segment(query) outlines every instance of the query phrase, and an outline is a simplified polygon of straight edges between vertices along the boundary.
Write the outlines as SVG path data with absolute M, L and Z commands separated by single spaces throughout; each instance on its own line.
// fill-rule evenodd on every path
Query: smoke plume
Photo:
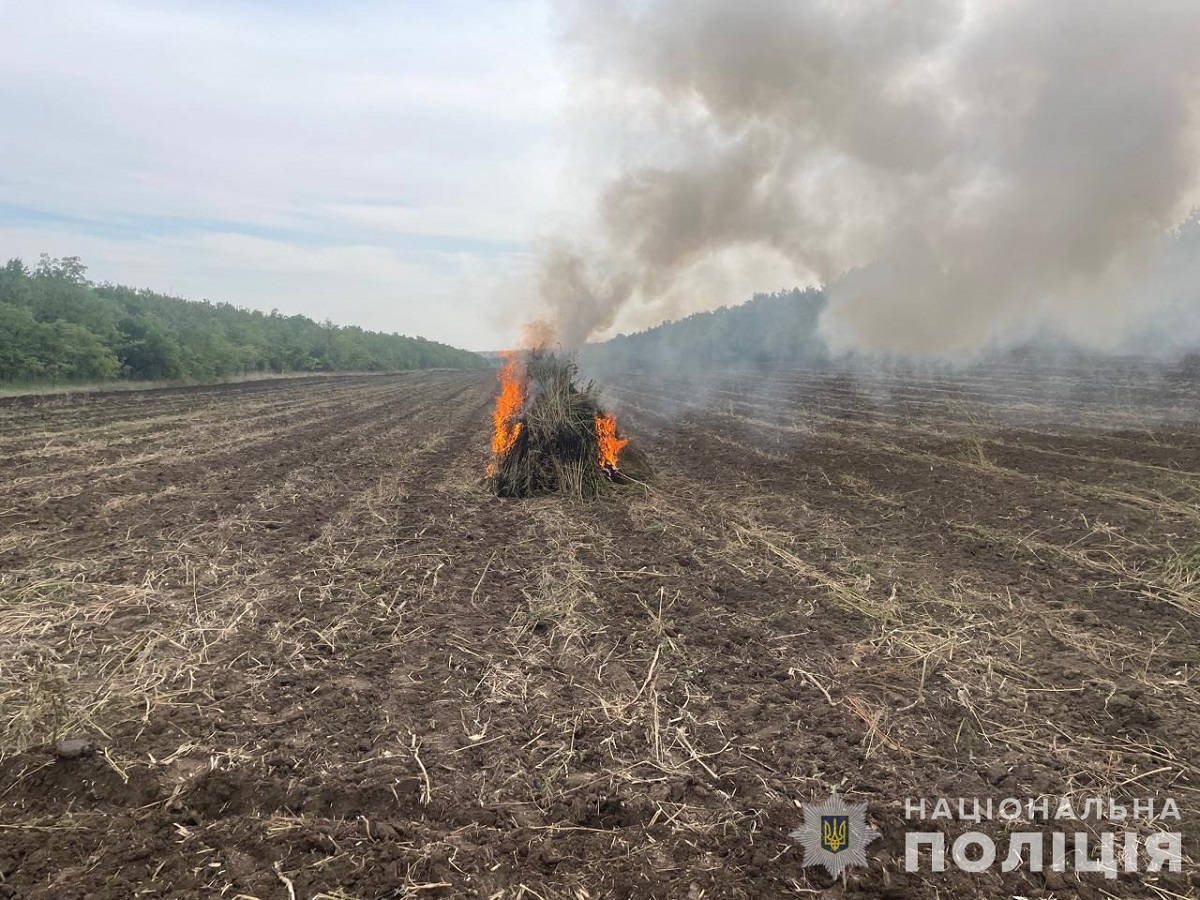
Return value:
M 622 5 L 606 0 L 579 0 L 559 7 L 577 84 L 625 104 L 630 124 L 628 164 L 603 186 L 596 200 L 591 243 L 552 242 L 543 254 L 540 293 L 562 342 L 575 345 L 609 327 L 630 309 L 676 306 L 698 269 L 718 254 L 765 247 L 790 262 L 797 276 L 825 284 L 829 302 L 820 330 L 832 347 L 951 355 L 1048 329 L 1095 346 L 1115 346 L 1152 309 L 1138 287 L 1161 253 L 1162 237 L 1200 203 L 1200 10 L 1193 0 L 1055 0 L 819 2 L 815 0 L 639 0 Z

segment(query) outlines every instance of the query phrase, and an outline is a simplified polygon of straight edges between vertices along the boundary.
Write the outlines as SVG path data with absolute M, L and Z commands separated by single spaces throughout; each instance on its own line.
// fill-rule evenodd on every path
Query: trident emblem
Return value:
M 821 820 L 821 847 L 832 853 L 839 853 L 847 847 L 849 818 L 847 815 L 822 815 Z
M 822 865 L 835 879 L 849 866 L 866 866 L 868 862 L 864 848 L 880 834 L 866 824 L 867 803 L 850 804 L 835 794 L 823 803 L 803 803 L 803 825 L 789 836 L 804 847 L 804 866 Z

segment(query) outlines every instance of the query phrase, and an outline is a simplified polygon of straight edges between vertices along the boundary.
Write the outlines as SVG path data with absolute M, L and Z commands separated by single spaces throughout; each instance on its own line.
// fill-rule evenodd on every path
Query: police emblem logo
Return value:
M 866 824 L 867 803 L 854 804 L 845 802 L 835 793 L 823 803 L 802 803 L 804 824 L 789 836 L 804 847 L 804 866 L 823 865 L 832 876 L 838 877 L 847 866 L 867 866 L 866 846 L 880 836 L 878 832 Z

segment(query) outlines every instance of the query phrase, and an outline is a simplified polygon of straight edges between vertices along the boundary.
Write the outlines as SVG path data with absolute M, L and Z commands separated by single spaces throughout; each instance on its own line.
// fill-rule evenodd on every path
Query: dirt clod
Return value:
M 72 738 L 60 741 L 56 748 L 56 755 L 61 760 L 74 760 L 94 755 L 96 748 L 92 740 L 81 738 Z

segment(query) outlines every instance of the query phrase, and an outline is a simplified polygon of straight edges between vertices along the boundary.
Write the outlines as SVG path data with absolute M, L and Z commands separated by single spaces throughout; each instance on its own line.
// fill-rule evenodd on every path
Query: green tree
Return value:
M 182 376 L 182 353 L 179 342 L 174 335 L 168 332 L 149 316 L 136 318 L 130 317 L 121 321 L 119 328 L 121 335 L 117 356 L 129 377 L 140 379 L 172 379 Z
M 482 367 L 488 363 L 475 354 L 421 339 L 315 322 L 305 316 L 244 310 L 227 303 L 196 302 L 113 284 L 92 284 L 79 257 L 52 258 L 44 254 L 32 272 L 17 258 L 0 268 L 0 379 L 11 381 L 96 379 L 120 376 L 136 379 L 208 379 L 251 372 L 375 370 L 386 371 L 425 366 Z

